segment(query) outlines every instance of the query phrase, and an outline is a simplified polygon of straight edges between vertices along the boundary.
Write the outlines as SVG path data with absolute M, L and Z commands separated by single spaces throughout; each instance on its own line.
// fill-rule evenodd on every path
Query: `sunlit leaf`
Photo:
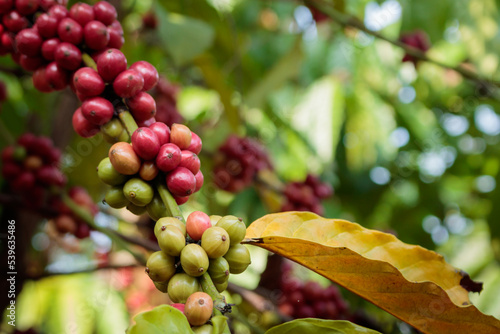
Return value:
M 158 334 L 162 333 L 167 334 L 180 334 L 193 333 L 189 324 L 184 314 L 174 307 L 167 305 L 164 305 L 157 307 L 150 311 L 141 313 L 134 318 L 135 324 L 127 330 L 126 334 L 141 334 L 145 333 L 152 334 Z
M 355 334 L 359 333 L 370 334 L 375 334 L 379 332 L 356 325 L 348 321 L 336 320 L 311 319 L 298 319 L 276 326 L 268 330 L 265 334 L 290 334 L 294 333 L 309 334 Z
M 428 333 L 498 333 L 500 329 L 500 321 L 490 316 L 486 316 L 470 303 L 467 291 L 459 284 L 462 277 L 461 272 L 445 262 L 441 255 L 418 246 L 409 245 L 400 241 L 393 235 L 366 229 L 357 224 L 342 220 L 326 219 L 312 213 L 304 212 L 287 212 L 278 214 L 267 215 L 251 224 L 247 231 L 247 242 L 266 249 L 290 259 L 326 277 L 369 301 L 422 331 Z

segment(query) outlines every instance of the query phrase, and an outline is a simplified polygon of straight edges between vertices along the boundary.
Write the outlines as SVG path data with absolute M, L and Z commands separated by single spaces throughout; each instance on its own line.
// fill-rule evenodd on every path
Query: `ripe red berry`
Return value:
M 137 121 L 138 126 L 141 127 L 148 127 L 153 124 L 157 122 L 156 121 L 155 117 L 152 117 L 152 118 L 145 120 L 141 121 Z
M 138 71 L 131 69 L 124 71 L 117 76 L 113 82 L 113 87 L 116 94 L 121 97 L 125 98 L 129 98 L 135 95 L 142 90 L 144 83 L 144 79 Z
M 196 154 L 198 154 L 201 152 L 202 146 L 202 142 L 201 138 L 196 134 L 197 133 L 191 132 L 192 136 L 191 141 L 191 143 L 187 149 L 188 150 Z
M 166 179 L 167 181 L 167 186 L 170 192 L 174 195 L 182 197 L 184 196 L 188 196 L 195 192 L 196 186 L 196 180 L 192 172 L 186 168 L 182 167 L 178 167 L 168 174 Z
M 90 122 L 96 125 L 104 125 L 112 119 L 114 112 L 114 108 L 111 102 L 101 97 L 94 97 L 87 99 L 83 102 L 81 107 L 81 111 L 84 117 Z
M 66 7 L 62 5 L 54 5 L 48 10 L 48 14 L 57 18 L 58 22 L 59 21 L 65 18 L 69 15 L 69 13 Z
M 39 0 L 16 0 L 15 4 L 16 6 L 17 11 L 22 15 L 26 16 L 35 13 L 38 8 L 39 4 Z
M 156 69 L 153 65 L 148 62 L 144 61 L 138 61 L 130 66 L 130 70 L 131 69 L 137 70 L 140 74 L 141 73 L 144 79 L 144 86 L 142 90 L 147 91 L 151 89 L 155 86 L 156 86 L 159 80 L 159 75 Z
M 195 175 L 197 174 L 200 169 L 200 160 L 198 156 L 194 153 L 190 151 L 186 150 L 182 150 L 184 151 L 181 151 L 181 162 L 179 166 L 184 167 L 188 169 Z
M 0 3 L 0 13 L 4 13 L 11 9 L 14 3 L 14 1 L 12 0 L 1 0 Z
M 156 162 L 157 166 L 161 171 L 166 172 L 172 171 L 174 169 L 180 164 L 181 160 L 181 151 L 178 146 L 168 143 L 161 146 L 156 158 Z M 180 195 L 183 196 L 185 195 Z
M 156 112 L 156 102 L 152 96 L 145 92 L 139 92 L 127 100 L 126 102 L 134 118 L 138 121 L 143 121 L 151 118 L 155 116 Z
M 8 32 L 6 32 L 2 34 L 0 39 L 1 45 L 1 46 L 6 53 L 13 52 L 14 50 L 14 35 Z
M 95 19 L 99 20 L 100 21 L 106 25 L 111 25 L 113 22 L 117 17 L 117 13 L 115 7 L 109 3 L 105 1 L 100 1 L 94 5 L 93 10 L 94 8 Z
M 191 238 L 196 241 L 200 240 L 203 234 L 208 228 L 212 227 L 212 224 L 210 218 L 206 213 L 199 211 L 194 211 L 187 217 L 186 222 L 186 231 Z
M 105 86 L 104 82 L 97 72 L 93 69 L 89 67 L 80 68 L 74 75 L 73 80 L 74 86 L 78 93 L 88 97 L 100 95 L 104 90 Z
M 57 47 L 60 43 L 60 40 L 57 38 L 50 38 L 52 39 L 45 40 L 42 44 L 41 49 L 41 53 L 44 59 L 51 61 L 55 60 L 55 51 Z
M 82 239 L 86 238 L 90 236 L 90 228 L 87 224 L 83 223 L 81 223 L 80 225 L 79 223 L 77 230 L 74 234 L 76 238 Z
M 204 177 L 200 169 L 196 175 L 195 173 L 196 185 L 195 192 L 198 192 L 201 188 L 203 185 L 204 181 Z
M 160 142 L 160 145 L 165 145 L 163 144 L 169 143 L 170 133 L 170 129 L 166 124 L 159 122 L 157 122 L 149 126 L 150 129 L 155 132 Z
M 173 196 L 175 200 L 177 205 L 180 205 L 184 204 L 189 200 L 189 196 L 180 197 L 178 196 Z
M 127 60 L 123 53 L 117 49 L 110 48 L 98 55 L 97 62 L 97 70 L 99 74 L 105 82 L 112 82 L 116 77 L 119 74 L 127 69 Z
M 61 40 L 65 42 L 68 42 L 72 44 L 77 45 L 81 43 L 83 39 L 83 27 L 74 20 L 70 18 L 65 18 L 60 21 L 58 28 L 58 35 Z
M 5 27 L 11 32 L 16 33 L 28 27 L 29 26 L 29 22 L 27 18 L 19 14 L 17 11 L 13 10 L 3 16 L 2 22 Z
M 21 67 L 27 71 L 34 71 L 44 64 L 44 60 L 43 58 L 38 56 L 32 57 L 24 55 L 21 55 L 19 59 L 19 63 Z
M 44 38 L 51 38 L 56 36 L 57 34 L 58 24 L 59 22 L 57 18 L 46 13 L 42 13 L 37 19 L 36 22 L 36 26 L 38 30 L 38 33 Z
M 15 40 L 18 51 L 22 54 L 24 54 L 32 57 L 36 56 L 40 54 L 41 46 L 43 41 L 41 37 L 35 29 L 25 29 L 18 33 Z
M 109 34 L 106 26 L 101 22 L 93 20 L 93 21 L 88 22 L 85 26 L 83 31 L 85 44 L 90 48 L 95 50 L 99 50 L 103 49 L 108 45 L 109 39 Z
M 61 42 L 56 48 L 54 54 L 54 58 L 57 63 L 62 67 L 68 70 L 73 71 L 79 68 L 81 64 L 82 60 L 82 55 L 80 50 L 74 45 L 66 42 Z
M 92 6 L 89 5 L 85 3 L 80 2 L 75 4 L 71 7 L 71 8 L 69 12 L 69 16 L 83 27 L 84 26 L 89 22 L 93 20 L 94 20 L 94 12 Z
M 107 47 L 119 49 L 123 46 L 124 42 L 123 29 L 122 31 L 121 26 L 118 28 L 112 25 L 113 26 L 108 26 L 109 42 Z M 119 21 L 114 21 L 117 22 Z
M 50 85 L 46 76 L 46 72 L 45 67 L 40 67 L 39 69 L 35 71 L 32 77 L 33 83 L 35 88 L 41 92 L 48 93 L 52 91 L 52 87 Z
M 155 159 L 158 154 L 160 150 L 160 142 L 158 138 L 154 132 L 150 129 L 146 127 L 141 127 L 136 130 L 133 134 L 131 139 L 132 145 L 134 150 L 138 156 L 145 160 L 151 160 Z
M 72 122 L 74 130 L 82 137 L 84 138 L 88 138 L 93 136 L 99 132 L 100 130 L 99 126 L 93 124 L 86 119 L 83 115 L 81 111 L 81 108 L 78 108 L 73 115 Z
M 62 90 L 68 85 L 69 81 L 69 73 L 54 61 L 46 66 L 46 77 L 51 87 L 55 90 Z

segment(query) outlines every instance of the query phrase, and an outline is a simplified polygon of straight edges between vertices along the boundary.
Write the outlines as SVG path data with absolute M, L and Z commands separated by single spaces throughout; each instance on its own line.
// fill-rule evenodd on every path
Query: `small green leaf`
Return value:
M 340 320 L 326 320 L 309 318 L 307 319 L 300 319 L 291 321 L 274 327 L 268 330 L 265 334 L 278 334 L 297 333 L 306 334 L 310 333 L 315 334 L 335 334 L 333 333 L 346 334 L 362 333 L 369 334 L 377 334 L 379 332 L 356 325 L 348 321 Z
M 141 334 L 145 333 L 152 334 L 186 334 L 193 333 L 187 320 L 183 313 L 177 309 L 168 305 L 163 305 L 147 312 L 141 313 L 134 318 L 135 324 L 127 330 L 126 334 Z

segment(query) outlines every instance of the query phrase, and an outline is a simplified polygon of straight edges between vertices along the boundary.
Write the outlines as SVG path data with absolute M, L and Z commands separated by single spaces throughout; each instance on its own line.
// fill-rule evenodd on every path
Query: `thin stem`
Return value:
M 133 117 L 128 110 L 124 109 L 118 111 L 118 116 L 123 125 L 127 131 L 130 137 L 132 137 L 132 134 L 137 130 L 138 126 Z
M 219 293 L 215 287 L 213 282 L 209 274 L 206 272 L 202 275 L 198 279 L 203 291 L 209 295 L 212 299 L 214 303 L 214 315 L 223 315 L 222 311 L 229 305 L 226 302 L 224 297 Z M 223 332 L 224 333 L 231 334 L 228 325 Z
M 96 63 L 92 57 L 88 54 L 87 53 L 83 53 L 82 56 L 83 63 L 88 67 L 89 67 L 97 71 L 97 67 Z
M 143 255 L 136 252 L 129 248 L 128 244 L 120 237 L 115 233 L 105 228 L 99 226 L 95 224 L 94 220 L 90 213 L 82 208 L 71 199 L 67 194 L 63 194 L 62 197 L 63 202 L 80 218 L 86 222 L 89 226 L 98 231 L 105 234 L 119 247 L 125 250 L 131 254 L 141 264 L 145 265 L 146 261 Z
M 185 221 L 181 211 L 175 200 L 169 191 L 164 183 L 158 183 L 157 188 L 157 190 L 168 211 L 170 215 L 170 216 L 178 218 L 180 220 L 185 223 Z

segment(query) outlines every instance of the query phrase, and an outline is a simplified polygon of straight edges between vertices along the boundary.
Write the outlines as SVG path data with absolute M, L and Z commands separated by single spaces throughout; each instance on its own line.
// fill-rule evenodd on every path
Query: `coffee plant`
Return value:
M 455 3 L 391 2 L 376 3 L 312 0 L 283 2 L 227 1 L 144 1 L 0 0 L 0 110 L 1 158 L 2 270 L 8 277 L 2 284 L 2 333 L 318 333 L 500 333 L 499 306 L 492 296 L 500 294 L 498 257 L 498 140 L 500 135 L 498 63 L 491 42 L 498 30 L 495 4 L 471 4 L 471 10 L 460 14 Z M 478 31 L 482 39 L 469 39 Z M 364 21 L 352 13 L 364 13 Z

